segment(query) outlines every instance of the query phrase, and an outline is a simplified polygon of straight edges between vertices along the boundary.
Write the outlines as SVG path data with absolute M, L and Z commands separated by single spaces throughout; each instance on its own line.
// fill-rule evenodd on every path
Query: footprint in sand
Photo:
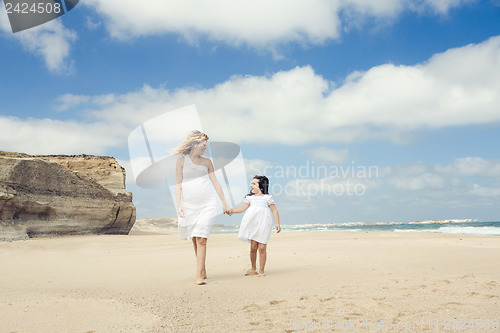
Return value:
M 262 307 L 258 305 L 253 303 L 253 304 L 248 305 L 243 307 L 243 310 L 246 312 L 250 312 L 257 311 L 262 309 Z
M 329 297 L 331 298 L 321 299 L 320 298 L 320 302 L 323 302 L 332 300 L 336 299 L 333 297 Z

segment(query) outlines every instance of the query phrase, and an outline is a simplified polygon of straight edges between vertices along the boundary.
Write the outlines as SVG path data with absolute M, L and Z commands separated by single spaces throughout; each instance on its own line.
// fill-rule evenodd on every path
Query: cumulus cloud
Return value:
M 78 95 L 70 94 L 67 94 L 60 96 L 56 101 L 55 109 L 59 111 L 64 111 L 70 108 L 73 108 L 90 101 L 90 96 Z
M 268 1 L 259 0 L 248 2 L 221 0 L 202 2 L 192 0 L 172 1 L 152 0 L 146 4 L 142 2 L 117 0 L 89 0 L 84 3 L 92 7 L 106 19 L 106 25 L 111 35 L 122 39 L 137 36 L 168 33 L 177 33 L 189 40 L 194 40 L 199 36 L 206 36 L 213 41 L 224 41 L 230 44 L 237 45 L 244 43 L 256 46 L 266 46 L 272 43 L 302 40 L 320 43 L 327 39 L 338 37 L 338 29 L 339 21 L 336 14 L 338 5 L 338 1 L 328 1 L 316 0 L 291 2 L 286 0 Z
M 500 195 L 500 186 L 482 186 L 477 184 L 473 184 L 468 192 L 469 194 L 480 197 L 492 198 L 493 197 L 499 197 Z
M 402 176 L 390 177 L 387 182 L 392 185 L 398 189 L 407 190 L 421 190 L 425 188 L 443 188 L 445 183 L 443 178 L 438 175 L 430 173 L 426 173 L 416 176 Z
M 398 66 L 387 64 L 374 67 L 365 72 L 355 72 L 348 76 L 343 84 L 337 86 L 317 73 L 309 66 L 278 72 L 268 76 L 235 76 L 220 84 L 207 88 L 194 88 L 188 87 L 171 91 L 162 87 L 156 88 L 146 85 L 136 91 L 124 94 L 111 94 L 91 96 L 63 95 L 55 103 L 59 110 L 73 109 L 97 124 L 107 124 L 111 128 L 122 127 L 131 130 L 145 121 L 163 113 L 187 105 L 196 104 L 203 128 L 214 139 L 241 143 L 282 144 L 286 145 L 348 143 L 376 139 L 399 143 L 402 137 L 406 137 L 419 130 L 500 122 L 500 60 L 500 37 L 494 37 L 480 44 L 470 45 L 437 54 L 424 63 L 413 66 Z M 102 148 L 109 147 L 107 137 L 104 133 Z M 120 139 L 126 143 L 126 134 Z
M 95 30 L 103 23 L 114 38 L 125 39 L 148 35 L 175 34 L 182 36 L 191 43 L 196 43 L 199 38 L 207 38 L 212 41 L 236 46 L 247 45 L 259 48 L 267 48 L 276 54 L 276 45 L 292 42 L 307 44 L 321 44 L 340 37 L 343 30 L 367 18 L 376 18 L 383 23 L 405 11 L 426 12 L 445 14 L 450 10 L 476 0 L 382 0 L 378 1 L 364 0 L 340 0 L 326 1 L 322 0 L 292 1 L 281 0 L 273 1 L 256 0 L 251 2 L 220 0 L 202 2 L 191 0 L 173 1 L 152 0 L 146 3 L 128 0 L 89 0 L 81 3 L 92 8 L 101 16 L 97 18 L 86 17 L 86 28 Z M 70 56 L 71 46 L 77 39 L 76 32 L 64 27 L 58 19 L 13 35 L 4 8 L 0 5 L 0 30 L 18 40 L 26 50 L 43 58 L 49 70 L 58 73 L 65 73 L 74 69 Z
M 54 20 L 36 27 L 32 28 L 13 34 L 9 24 L 7 14 L 3 5 L 0 8 L 0 31 L 8 38 L 16 40 L 29 52 L 41 57 L 44 61 L 48 69 L 53 72 L 63 74 L 73 71 L 73 64 L 69 57 L 71 49 L 71 44 L 77 40 L 77 33 L 64 27 L 59 20 Z
M 137 122 L 146 117 L 189 104 L 196 104 L 206 131 L 234 142 L 295 144 L 332 142 L 345 143 L 376 138 L 398 142 L 401 137 L 418 130 L 499 122 L 500 84 L 500 37 L 494 37 L 482 43 L 450 50 L 434 56 L 426 62 L 412 66 L 398 66 L 387 64 L 374 67 L 365 72 L 356 72 L 348 76 L 343 84 L 337 87 L 331 82 L 319 75 L 309 66 L 278 72 L 270 76 L 232 77 L 227 81 L 207 89 L 186 88 L 173 91 L 145 86 L 139 91 L 113 97 L 108 105 L 101 105 L 94 116 L 107 121 Z
M 438 164 L 435 168 L 436 171 L 442 174 L 449 174 L 459 176 L 470 176 L 491 177 L 500 179 L 500 159 L 486 160 L 479 157 L 465 157 L 456 159 L 450 164 L 445 166 Z
M 452 9 L 468 4 L 478 2 L 477 0 L 422 0 L 418 1 L 409 1 L 409 7 L 414 10 L 419 11 L 429 11 L 429 10 L 438 14 L 446 14 Z
M 321 0 L 293 1 L 280 0 L 270 1 L 258 0 L 247 2 L 224 0 L 201 2 L 192 0 L 174 1 L 151 0 L 146 4 L 141 2 L 118 0 L 88 0 L 84 4 L 93 8 L 101 15 L 109 32 L 113 37 L 124 39 L 147 35 L 173 33 L 184 36 L 186 40 L 193 42 L 200 36 L 207 37 L 213 41 L 218 41 L 237 46 L 243 44 L 261 48 L 276 44 L 291 42 L 302 42 L 314 44 L 321 44 L 328 40 L 339 38 L 344 27 L 353 25 L 351 21 L 358 21 L 368 17 L 383 19 L 394 17 L 405 11 L 426 12 L 445 14 L 452 9 L 474 0 L 381 0 L 377 1 L 367 0 L 337 0 L 325 1 Z
M 0 140 L 3 144 L 3 150 L 12 151 L 34 154 L 79 154 L 83 153 L 92 154 L 105 154 L 111 147 L 115 148 L 124 145 L 123 140 L 128 133 L 128 130 L 116 124 L 112 126 L 109 124 L 100 122 L 88 123 L 84 123 L 73 121 L 62 121 L 47 119 L 20 119 L 16 117 L 6 117 L 0 116 Z

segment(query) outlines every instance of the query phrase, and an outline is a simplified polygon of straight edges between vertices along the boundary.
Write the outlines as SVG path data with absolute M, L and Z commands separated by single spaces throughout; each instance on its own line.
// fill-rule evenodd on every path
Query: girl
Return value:
M 223 203 L 225 213 L 230 208 L 226 201 L 221 187 L 214 173 L 213 163 L 209 159 L 202 156 L 207 146 L 208 135 L 198 131 L 192 131 L 183 143 L 177 147 L 174 153 L 181 155 L 176 164 L 176 199 L 177 203 L 179 238 L 184 239 L 192 239 L 194 250 L 197 260 L 196 284 L 201 285 L 206 284 L 205 280 L 207 276 L 205 267 L 207 238 L 214 223 L 217 212 L 217 195 Z
M 271 211 L 276 223 L 277 234 L 281 231 L 278 212 L 275 206 L 273 197 L 268 194 L 269 181 L 267 177 L 263 176 L 255 176 L 250 185 L 251 189 L 251 193 L 246 196 L 243 203 L 240 207 L 228 210 L 228 215 L 235 213 L 241 213 L 247 210 L 242 219 L 238 236 L 239 240 L 250 242 L 250 253 L 251 269 L 246 272 L 245 275 L 252 275 L 265 276 L 264 270 L 267 256 L 266 250 L 272 227 L 272 222 Z M 256 271 L 256 265 L 257 249 L 259 253 L 259 272 Z

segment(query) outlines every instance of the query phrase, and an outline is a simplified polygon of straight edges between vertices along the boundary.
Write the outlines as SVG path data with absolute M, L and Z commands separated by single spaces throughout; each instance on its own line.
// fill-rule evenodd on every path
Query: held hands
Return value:
M 228 214 L 230 217 L 233 213 L 233 210 L 232 209 L 228 204 L 224 204 L 223 207 L 223 212 L 224 214 Z

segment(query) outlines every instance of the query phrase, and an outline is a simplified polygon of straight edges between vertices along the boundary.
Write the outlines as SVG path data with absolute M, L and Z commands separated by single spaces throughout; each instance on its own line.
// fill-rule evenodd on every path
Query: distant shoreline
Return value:
M 500 222 L 481 222 L 477 220 L 469 219 L 451 219 L 447 220 L 431 220 L 411 222 L 377 222 L 373 223 L 355 222 L 350 223 L 312 224 L 281 225 L 283 232 L 309 232 L 313 231 L 328 232 L 336 232 L 340 231 L 355 232 L 376 232 L 381 231 L 401 233 L 412 232 L 455 234 L 486 235 L 495 236 L 500 236 Z M 135 235 L 137 232 L 144 233 L 165 234 L 170 235 L 177 233 L 177 219 L 173 218 L 153 218 L 151 219 L 138 219 L 132 230 Z M 237 234 L 239 230 L 239 225 L 232 225 L 216 224 L 212 227 L 211 234 Z
M 396 221 L 380 222 L 354 222 L 332 223 L 320 223 L 300 224 L 282 225 L 285 227 L 295 227 L 322 226 L 326 227 L 333 226 L 361 226 L 374 225 L 372 226 L 381 225 L 399 225 L 410 224 L 408 225 L 417 224 L 435 224 L 458 223 L 469 223 L 484 222 L 477 219 L 443 219 L 441 220 L 424 220 L 420 221 L 400 222 Z M 139 218 L 136 220 L 136 224 L 149 224 L 167 226 L 177 227 L 177 218 Z

